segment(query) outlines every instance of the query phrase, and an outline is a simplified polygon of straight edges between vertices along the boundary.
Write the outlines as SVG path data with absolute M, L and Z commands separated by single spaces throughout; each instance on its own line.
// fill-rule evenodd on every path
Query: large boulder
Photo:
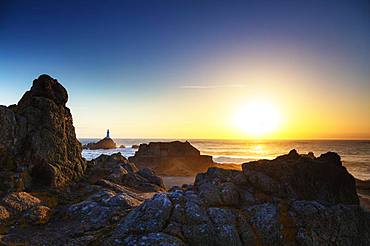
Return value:
M 142 192 L 150 192 L 165 191 L 165 187 L 161 178 L 154 173 L 151 169 L 145 168 L 140 169 L 136 167 L 136 165 L 130 162 L 124 157 L 120 153 L 116 153 L 109 156 L 103 154 L 97 158 L 89 162 L 89 167 L 86 173 L 89 177 L 90 183 L 94 183 L 102 179 L 106 179 L 117 184 L 126 186 Z
M 278 157 L 273 160 L 260 160 L 243 164 L 243 171 L 249 182 L 256 188 L 268 194 L 283 198 L 288 198 L 306 200 L 317 200 L 323 202 L 334 204 L 338 203 L 351 204 L 359 204 L 359 200 L 356 191 L 356 186 L 354 177 L 350 174 L 343 165 L 338 154 L 331 152 L 324 154 L 317 158 L 313 156 L 300 155 L 293 149 L 289 154 Z
M 43 186 L 56 188 L 65 186 L 69 182 L 78 178 L 83 174 L 86 165 L 84 160 L 81 155 L 81 145 L 76 137 L 71 112 L 66 106 L 68 99 L 68 94 L 64 87 L 56 80 L 47 75 L 41 75 L 38 79 L 34 80 L 31 89 L 25 93 L 17 105 L 12 105 L 8 107 L 0 106 L 0 188 L 2 191 L 11 190 L 23 190 L 32 186 L 32 184 L 42 184 Z
M 139 167 L 147 167 L 152 169 L 157 173 L 161 175 L 176 176 L 190 176 L 195 175 L 200 172 L 204 172 L 210 167 L 214 165 L 214 163 L 211 156 L 205 155 L 201 155 L 199 151 L 188 142 L 172 141 L 174 142 L 152 142 L 148 144 L 140 144 L 138 151 L 134 154 L 136 155 L 128 159 Z

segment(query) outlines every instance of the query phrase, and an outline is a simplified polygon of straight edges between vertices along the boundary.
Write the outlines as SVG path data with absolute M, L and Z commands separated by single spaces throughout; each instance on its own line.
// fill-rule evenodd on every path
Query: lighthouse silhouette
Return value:
M 106 138 L 110 138 L 110 132 L 108 128 L 107 131 Z

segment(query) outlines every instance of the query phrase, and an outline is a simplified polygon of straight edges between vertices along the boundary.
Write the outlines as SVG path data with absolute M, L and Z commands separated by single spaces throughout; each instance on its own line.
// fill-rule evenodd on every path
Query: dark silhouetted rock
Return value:
M 9 107 L 0 106 L 0 174 L 1 178 L 0 185 L 0 190 L 22 190 L 31 186 L 31 184 L 41 184 L 48 187 L 61 187 L 78 178 L 83 174 L 85 167 L 85 162 L 81 155 L 81 146 L 76 137 L 71 114 L 69 109 L 65 105 L 68 99 L 67 93 L 63 86 L 56 80 L 47 75 L 41 75 L 38 79 L 34 80 L 31 90 L 26 92 L 17 105 L 13 105 Z
M 140 145 L 135 144 L 130 147 L 134 149 L 139 149 Z
M 200 155 L 200 152 L 188 142 L 173 141 L 175 142 L 152 142 L 148 144 L 141 144 L 134 157 L 130 157 L 129 160 L 134 163 L 139 167 L 147 167 L 152 169 L 157 173 L 161 175 L 176 176 L 190 176 L 205 171 L 214 164 L 211 156 L 204 155 Z
M 255 187 L 268 194 L 283 198 L 289 198 L 305 200 L 316 200 L 334 204 L 338 203 L 351 204 L 359 204 L 359 200 L 356 192 L 355 179 L 348 172 L 341 162 L 338 154 L 331 152 L 324 154 L 317 158 L 309 157 L 304 155 L 300 155 L 293 149 L 288 155 L 284 155 L 272 160 L 263 160 L 247 163 L 243 165 L 243 171 L 250 183 Z

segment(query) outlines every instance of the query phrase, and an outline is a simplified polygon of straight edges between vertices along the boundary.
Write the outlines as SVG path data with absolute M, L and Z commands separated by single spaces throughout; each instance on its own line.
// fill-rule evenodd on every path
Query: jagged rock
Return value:
M 84 146 L 84 148 L 93 150 L 100 149 L 115 149 L 117 146 L 115 142 L 110 138 L 106 137 L 106 138 L 100 140 L 96 143 L 88 143 L 88 144 Z
M 363 211 L 357 206 L 346 206 L 342 204 L 339 204 L 331 206 L 325 206 L 315 201 L 295 201 L 290 205 L 291 207 L 292 215 L 295 219 L 297 230 L 296 239 L 298 244 L 303 245 L 322 245 L 323 242 L 335 242 L 336 245 L 360 245 L 358 236 L 362 238 L 363 245 L 369 244 L 370 240 L 369 225 L 370 227 L 370 214 Z
M 135 144 L 130 147 L 134 149 L 139 149 L 139 145 Z
M 353 204 L 359 204 L 359 200 L 356 192 L 355 179 L 348 172 L 341 162 L 338 154 L 331 152 L 324 154 L 317 158 L 309 157 L 303 155 L 299 155 L 295 150 L 291 150 L 288 155 L 284 155 L 272 160 L 262 160 L 243 164 L 243 170 L 249 182 L 258 189 L 268 194 L 272 194 L 277 197 L 310 200 L 317 200 L 334 204 L 338 203 Z
M 9 219 L 10 215 L 9 211 L 3 206 L 0 206 L 0 225 L 2 224 Z
M 128 193 L 123 192 L 119 193 L 106 189 L 101 190 L 101 191 L 94 194 L 85 200 L 79 203 L 71 205 L 68 209 L 68 215 L 79 218 L 81 231 L 87 231 L 94 230 L 110 225 L 115 218 L 116 217 L 120 218 L 126 213 L 125 210 L 131 208 L 136 207 L 141 204 L 141 201 L 132 196 Z
M 128 186 L 138 189 L 138 190 L 150 192 L 163 191 L 165 190 L 165 187 L 161 178 L 155 175 L 155 174 L 152 170 L 145 168 L 135 172 L 129 172 L 126 174 L 122 176 L 122 183 Z
M 45 224 L 49 219 L 51 214 L 51 210 L 49 207 L 43 206 L 36 206 L 25 213 L 24 217 L 27 223 L 32 224 Z
M 169 217 L 170 217 L 173 206 L 171 201 L 165 193 L 161 193 L 156 195 L 150 200 L 145 201 L 139 208 L 141 209 L 136 209 L 129 213 L 120 226 L 118 226 L 114 234 L 121 236 L 127 236 L 131 234 L 145 234 L 153 232 L 158 232 L 163 229 L 166 224 Z
M 190 176 L 205 171 L 214 164 L 211 156 L 204 155 L 200 155 L 200 152 L 188 142 L 173 141 L 175 142 L 152 142 L 148 144 L 140 144 L 138 151 L 134 154 L 136 155 L 128 159 L 139 167 L 147 167 L 152 169 L 158 174 L 171 176 Z
M 194 185 L 194 189 L 198 191 L 201 197 L 206 200 L 209 206 L 230 206 L 238 204 L 244 199 L 251 199 L 253 202 L 253 198 L 249 191 L 250 189 L 246 188 L 247 180 L 245 176 L 239 171 L 233 170 L 227 170 L 216 168 L 210 168 L 206 173 L 198 174 L 195 181 Z
M 68 99 L 67 93 L 63 86 L 56 80 L 47 75 L 41 75 L 38 79 L 34 80 L 32 88 L 25 93 L 17 105 L 13 105 L 8 107 L 0 106 L 0 173 L 1 177 L 0 186 L 1 190 L 23 190 L 30 187 L 33 184 L 40 184 L 50 187 L 63 187 L 71 181 L 77 179 L 83 174 L 85 167 L 85 162 L 81 155 L 81 146 L 76 138 L 70 111 L 65 105 Z
M 216 245 L 220 246 L 241 245 L 370 245 L 370 214 L 364 211 L 354 200 L 350 201 L 342 196 L 356 197 L 356 190 L 349 189 L 340 192 L 332 187 L 340 181 L 346 182 L 350 173 L 341 171 L 343 168 L 337 155 L 330 153 L 317 158 L 293 152 L 270 161 L 264 160 L 245 164 L 243 171 L 210 168 L 204 173 L 197 175 L 194 185 L 173 188 L 168 192 L 158 193 L 149 199 L 146 195 L 154 193 L 138 191 L 137 186 L 146 183 L 160 187 L 163 182 L 149 169 L 139 169 L 120 154 L 109 156 L 103 155 L 89 163 L 84 177 L 79 184 L 74 184 L 66 197 L 72 201 L 58 211 L 59 217 L 52 219 L 45 225 L 41 224 L 29 230 L 27 235 L 22 234 L 28 230 L 20 229 L 14 233 L 10 232 L 1 239 L 6 244 L 27 243 L 31 245 L 84 245 L 93 243 L 99 245 Z M 47 221 L 48 208 L 43 206 L 41 200 L 24 192 L 18 192 L 9 194 L 1 203 L 0 216 L 0 225 L 11 220 L 15 210 L 29 224 Z M 315 174 L 312 170 L 336 173 L 328 180 L 322 180 L 322 176 Z M 302 168 L 308 168 L 304 178 L 300 173 Z M 305 181 L 308 186 L 301 190 L 299 185 Z M 315 184 L 321 185 L 324 190 L 319 193 Z M 297 181 L 294 177 L 305 179 Z M 126 183 L 127 176 L 131 182 Z M 313 196 L 314 191 L 319 194 Z
M 124 157 L 119 153 L 117 153 L 110 156 L 102 155 L 90 162 L 91 168 L 86 172 L 92 175 L 92 179 L 99 180 L 104 176 L 110 181 L 119 184 L 134 188 L 140 191 L 149 192 L 164 191 L 165 189 L 162 179 L 155 174 L 152 170 L 146 168 L 142 169 L 138 169 L 135 164 L 131 163 Z
M 256 229 L 257 236 L 260 240 L 262 245 L 277 245 L 281 241 L 281 237 L 282 233 L 280 230 L 280 225 L 278 219 L 278 209 L 276 204 L 266 203 L 252 206 L 243 211 L 248 214 L 249 219 L 249 223 Z
M 169 192 L 156 195 L 152 200 L 148 200 L 132 211 L 127 217 L 122 220 L 113 234 L 107 241 L 107 245 L 113 245 L 142 243 L 146 245 L 150 243 L 161 244 L 162 236 L 169 237 L 174 245 L 185 243 L 191 245 L 329 245 L 368 245 L 370 241 L 370 214 L 361 209 L 355 199 L 349 200 L 338 194 L 338 190 L 333 189 L 333 185 L 341 181 L 350 180 L 351 176 L 341 165 L 340 160 L 336 154 L 331 153 L 325 154 L 318 158 L 312 156 L 300 155 L 293 150 L 287 155 L 281 156 L 271 161 L 263 160 L 246 164 L 243 171 L 224 170 L 216 168 L 211 168 L 205 173 L 198 175 L 194 184 L 193 191 L 186 188 L 175 187 Z M 313 170 L 320 172 L 320 167 L 326 172 L 340 173 L 334 175 L 328 180 L 322 180 L 322 176 L 315 174 Z M 303 181 L 298 181 L 291 176 L 303 179 L 300 175 L 301 169 L 307 167 L 308 171 Z M 318 192 L 313 184 L 321 184 L 324 191 L 315 196 L 311 193 Z M 356 196 L 356 190 L 349 189 L 344 191 L 349 198 Z M 307 182 L 306 193 L 298 189 L 300 182 Z M 159 241 L 146 240 L 149 235 L 158 235 Z M 277 189 L 272 185 L 277 185 L 281 190 Z
M 11 193 L 2 199 L 2 203 L 7 207 L 16 213 L 20 213 L 30 209 L 40 204 L 41 203 L 40 199 L 37 198 L 25 192 L 13 192 L 15 193 Z
M 139 236 L 131 235 L 122 242 L 123 245 L 132 246 L 140 245 L 145 246 L 157 245 L 176 246 L 185 246 L 186 244 L 177 238 L 164 233 L 151 233 L 141 236 Z M 119 239 L 116 243 L 120 242 Z

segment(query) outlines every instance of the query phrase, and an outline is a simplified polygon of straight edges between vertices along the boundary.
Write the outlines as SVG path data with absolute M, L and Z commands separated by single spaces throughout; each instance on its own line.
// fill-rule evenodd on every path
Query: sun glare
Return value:
M 273 132 L 278 128 L 280 121 L 280 116 L 278 111 L 276 107 L 272 104 L 268 102 L 262 101 L 253 101 L 243 105 L 240 109 L 236 112 L 235 121 L 236 126 L 244 132 L 251 136 L 256 137 L 260 137 Z

